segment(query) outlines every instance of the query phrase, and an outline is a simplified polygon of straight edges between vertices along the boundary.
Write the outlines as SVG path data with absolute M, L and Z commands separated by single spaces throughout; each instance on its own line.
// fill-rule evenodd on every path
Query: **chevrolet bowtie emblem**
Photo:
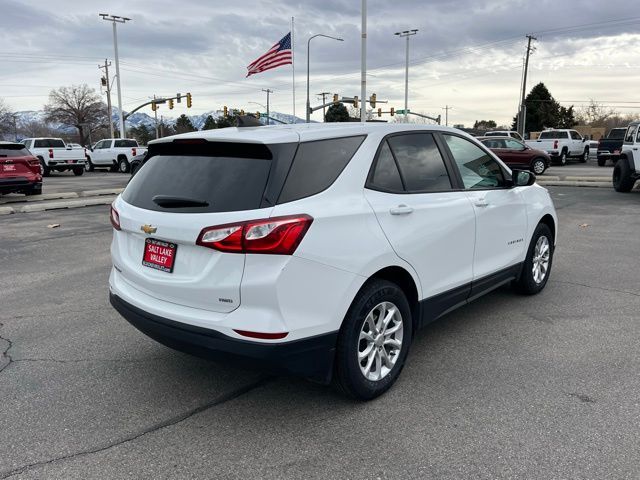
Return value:
M 147 234 L 151 234 L 156 232 L 157 231 L 157 227 L 153 227 L 152 225 L 145 224 L 140 227 L 140 230 Z

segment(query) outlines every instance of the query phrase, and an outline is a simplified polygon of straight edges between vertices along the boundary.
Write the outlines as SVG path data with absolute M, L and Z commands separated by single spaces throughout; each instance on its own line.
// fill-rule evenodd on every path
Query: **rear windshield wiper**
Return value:
M 210 206 L 208 202 L 202 200 L 184 197 L 171 196 L 167 195 L 155 195 L 152 199 L 153 202 L 162 207 L 169 208 L 194 207 L 205 207 Z

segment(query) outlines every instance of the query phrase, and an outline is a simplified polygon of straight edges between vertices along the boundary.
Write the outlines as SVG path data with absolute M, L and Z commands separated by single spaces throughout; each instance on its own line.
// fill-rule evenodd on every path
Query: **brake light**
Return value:
M 119 215 L 118 213 L 113 206 L 111 206 L 110 213 L 110 220 L 113 227 L 115 229 L 119 231 L 121 230 L 120 223 Z
M 136 154 L 137 151 L 135 147 L 133 147 L 132 150 L 132 156 L 136 156 L 137 152 Z
M 559 144 L 558 140 L 554 140 L 553 148 L 556 149 L 558 148 L 558 142 Z
M 228 253 L 252 253 L 290 255 L 294 253 L 310 226 L 313 220 L 311 216 L 304 214 L 270 218 L 203 228 L 195 244 Z
M 48 151 L 49 155 L 49 158 L 51 159 L 55 158 L 54 157 L 53 149 L 51 147 Z

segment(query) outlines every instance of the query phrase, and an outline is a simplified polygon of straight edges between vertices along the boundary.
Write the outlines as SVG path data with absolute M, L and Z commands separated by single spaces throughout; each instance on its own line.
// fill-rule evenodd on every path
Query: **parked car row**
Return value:
M 105 139 L 98 142 L 86 152 L 86 162 L 85 167 L 87 171 L 92 171 L 96 168 L 107 168 L 111 171 L 118 171 L 122 173 L 127 173 L 130 171 L 131 161 L 138 155 L 146 155 L 147 149 L 139 146 L 137 141 L 133 139 Z
M 37 195 L 42 193 L 42 177 L 40 160 L 33 155 L 22 143 L 12 142 L 4 142 L 0 141 L 0 194 L 15 193 L 23 193 L 26 195 Z

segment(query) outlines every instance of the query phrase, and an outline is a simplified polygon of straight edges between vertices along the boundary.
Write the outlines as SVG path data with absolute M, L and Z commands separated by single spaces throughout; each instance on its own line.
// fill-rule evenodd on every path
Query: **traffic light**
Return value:
M 378 113 L 378 117 L 381 117 L 382 115 L 382 108 L 378 108 L 378 112 L 376 113 Z
M 223 113 L 224 117 L 227 117 L 228 115 L 228 109 L 226 105 L 223 108 Z
M 169 99 L 168 102 L 168 107 L 170 110 L 174 108 L 174 106 L 173 99 Z
M 353 97 L 353 104 L 354 108 L 358 109 L 358 96 L 354 96 L 356 97 Z
M 376 104 L 376 94 L 374 93 L 372 94 L 371 94 L 369 102 L 370 102 L 370 106 L 373 108 L 375 108 Z
M 176 101 L 177 103 L 181 103 L 181 97 L 182 97 L 181 93 L 177 93 L 176 96 Z
M 338 103 L 339 101 L 339 96 L 338 94 L 334 94 L 333 97 L 333 103 Z
M 192 104 L 192 97 L 191 93 L 187 93 L 186 96 L 186 100 L 187 108 L 191 108 Z
M 390 109 L 390 115 L 393 116 L 395 115 L 395 110 L 392 106 Z
M 157 106 L 155 102 L 152 102 L 151 105 L 152 112 L 153 110 L 154 112 L 157 110 Z

